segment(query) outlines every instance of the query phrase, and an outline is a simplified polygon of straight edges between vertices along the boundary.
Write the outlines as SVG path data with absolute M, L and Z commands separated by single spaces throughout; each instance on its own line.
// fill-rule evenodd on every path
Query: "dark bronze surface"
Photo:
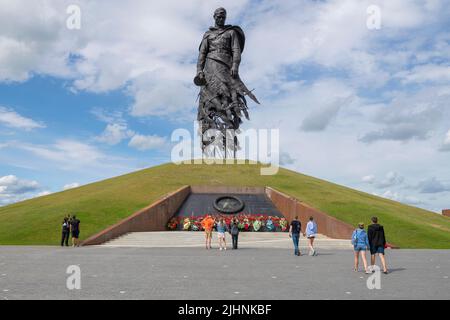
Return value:
M 239 26 L 225 25 L 227 14 L 225 9 L 219 8 L 214 12 L 215 26 L 210 28 L 204 35 L 200 46 L 197 67 L 197 73 L 193 83 L 201 87 L 199 95 L 198 120 L 200 124 L 202 137 L 209 129 L 214 129 L 221 133 L 222 139 L 207 138 L 203 139 L 202 146 L 203 152 L 212 143 L 225 151 L 231 151 L 234 155 L 238 145 L 235 131 L 239 129 L 244 117 L 249 121 L 249 115 L 246 96 L 259 104 L 258 100 L 242 81 L 239 74 L 242 53 L 245 46 L 245 34 Z M 225 150 L 225 142 L 227 137 L 232 143 L 228 143 Z

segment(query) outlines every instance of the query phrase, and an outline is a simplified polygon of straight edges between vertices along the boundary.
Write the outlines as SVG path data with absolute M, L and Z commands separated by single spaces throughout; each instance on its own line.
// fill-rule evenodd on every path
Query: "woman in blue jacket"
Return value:
M 359 223 L 357 229 L 353 232 L 352 237 L 352 243 L 354 247 L 354 272 L 358 272 L 359 260 L 360 252 L 361 254 L 366 275 L 370 273 L 367 266 L 366 252 L 369 247 L 369 243 L 367 234 L 364 228 L 364 223 Z

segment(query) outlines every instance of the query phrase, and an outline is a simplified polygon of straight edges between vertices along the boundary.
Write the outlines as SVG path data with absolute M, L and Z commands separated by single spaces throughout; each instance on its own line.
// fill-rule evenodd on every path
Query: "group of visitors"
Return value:
M 61 246 L 65 246 L 67 247 L 69 246 L 69 242 L 70 234 L 72 237 L 72 245 L 73 247 L 77 247 L 81 244 L 79 243 L 80 225 L 80 221 L 81 220 L 77 219 L 76 215 L 70 216 L 72 215 L 68 215 L 63 219 L 62 226 L 62 233 Z
M 378 217 L 371 217 L 372 224 L 368 226 L 367 233 L 365 230 L 364 223 L 359 223 L 357 228 L 352 235 L 352 243 L 354 247 L 354 271 L 357 272 L 359 267 L 359 258 L 362 257 L 364 269 L 367 274 L 371 273 L 377 256 L 380 258 L 384 273 L 388 274 L 385 256 L 386 240 L 383 226 L 378 223 Z M 240 231 L 239 222 L 237 217 L 232 218 L 228 224 L 223 217 L 215 218 L 208 214 L 201 222 L 201 226 L 205 233 L 205 243 L 206 249 L 211 249 L 212 235 L 214 227 L 217 231 L 218 241 L 220 250 L 227 250 L 226 237 L 226 233 L 230 233 L 232 240 L 232 247 L 234 250 L 238 249 L 238 239 Z M 72 247 L 79 246 L 80 222 L 75 215 L 71 216 L 69 215 L 63 219 L 62 228 L 62 233 L 61 246 L 69 246 L 69 242 L 70 234 L 72 237 Z M 311 215 L 302 236 L 307 237 L 310 256 L 317 256 L 317 252 L 314 246 L 314 241 L 318 233 L 318 226 Z M 289 236 L 292 240 L 294 245 L 294 255 L 301 256 L 299 245 L 300 236 L 302 228 L 301 222 L 297 216 L 290 222 L 289 232 Z M 366 253 L 369 249 L 371 256 L 371 264 L 369 268 L 366 257 Z
M 377 254 L 381 261 L 384 274 L 388 274 L 385 256 L 386 241 L 384 229 L 382 225 L 378 224 L 378 217 L 371 217 L 372 224 L 368 226 L 367 233 L 365 230 L 364 223 L 359 223 L 358 228 L 353 232 L 352 239 L 352 243 L 354 247 L 354 271 L 358 273 L 360 254 L 362 257 L 365 273 L 367 274 L 371 273 L 375 264 L 376 256 Z M 367 262 L 366 255 L 367 250 L 369 250 L 371 255 L 371 264 L 369 269 Z
M 202 229 L 205 231 L 205 245 L 206 249 L 211 249 L 212 235 L 214 227 L 217 231 L 219 250 L 227 250 L 226 241 L 226 233 L 230 233 L 232 240 L 232 247 L 234 250 L 238 249 L 238 239 L 240 231 L 239 225 L 239 221 L 235 216 L 228 225 L 223 217 L 215 218 L 208 214 L 201 222 Z M 309 250 L 309 255 L 316 256 L 317 252 L 314 247 L 314 241 L 317 234 L 317 224 L 311 216 L 305 230 L 304 235 L 308 240 Z M 289 231 L 289 235 L 293 240 L 295 248 L 295 254 L 299 256 L 301 255 L 299 248 L 299 241 L 301 230 L 301 224 L 297 215 L 291 223 Z
M 219 247 L 220 250 L 227 250 L 226 239 L 226 233 L 229 232 L 232 238 L 232 247 L 234 250 L 238 249 L 238 244 L 239 228 L 238 226 L 239 222 L 236 217 L 232 219 L 230 225 L 227 224 L 223 218 L 214 219 L 211 215 L 207 215 L 201 223 L 202 227 L 205 232 L 205 243 L 206 249 L 211 249 L 212 235 L 213 229 L 216 228 L 218 237 Z
M 309 255 L 312 256 L 316 256 L 317 252 L 314 247 L 314 241 L 317 235 L 317 224 L 312 216 L 311 216 L 306 226 L 305 232 L 302 234 L 308 239 Z M 294 253 L 297 257 L 302 255 L 299 248 L 299 243 L 301 231 L 301 223 L 298 218 L 297 215 L 291 223 L 289 231 L 289 235 L 292 239 L 294 244 Z
M 388 274 L 388 270 L 386 264 L 385 254 L 386 240 L 383 226 L 379 225 L 377 216 L 371 218 L 372 223 L 366 232 L 364 227 L 364 223 L 359 223 L 357 228 L 352 235 L 352 243 L 354 247 L 354 271 L 358 272 L 359 257 L 362 256 L 365 271 L 367 274 L 371 273 L 377 256 L 380 258 L 384 274 Z M 216 228 L 217 232 L 219 246 L 219 250 L 227 250 L 226 239 L 226 233 L 230 233 L 232 240 L 232 249 L 238 249 L 239 225 L 238 218 L 234 217 L 228 225 L 222 217 L 216 219 L 208 214 L 201 223 L 202 227 L 205 232 L 205 243 L 206 249 L 211 249 L 211 245 L 213 229 Z M 317 256 L 317 252 L 313 245 L 318 233 L 318 226 L 313 217 L 311 216 L 302 235 L 308 239 L 309 256 Z M 297 257 L 302 255 L 299 247 L 299 243 L 302 227 L 301 222 L 297 215 L 290 224 L 289 232 L 289 236 L 292 240 L 294 245 L 294 253 Z M 366 256 L 367 249 L 371 252 L 371 265 L 369 269 Z
M 211 249 L 212 235 L 213 229 L 216 227 L 220 251 L 227 250 L 226 239 L 226 232 L 230 233 L 232 240 L 232 247 L 234 250 L 238 249 L 238 237 L 240 232 L 239 227 L 239 222 L 236 217 L 232 219 L 229 225 L 226 223 L 224 218 L 215 219 L 211 215 L 207 215 L 201 223 L 202 227 L 205 232 L 205 243 L 206 249 Z

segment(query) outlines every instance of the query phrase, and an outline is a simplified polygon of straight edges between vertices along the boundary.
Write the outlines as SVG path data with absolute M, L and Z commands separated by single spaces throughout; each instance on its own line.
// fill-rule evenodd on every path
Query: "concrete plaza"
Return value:
M 130 233 L 108 242 L 102 245 L 109 247 L 125 247 L 148 248 L 193 248 L 197 247 L 202 248 L 205 246 L 205 236 L 203 232 L 186 232 L 178 231 L 176 232 L 170 231 L 168 232 L 138 232 Z M 293 244 L 286 232 L 241 232 L 239 236 L 239 243 L 241 247 L 248 248 L 292 249 Z M 315 242 L 315 246 L 319 248 L 334 249 L 345 249 L 352 248 L 351 241 L 343 239 L 331 239 L 321 235 L 317 235 Z M 300 246 L 307 246 L 307 238 L 301 237 L 300 242 Z M 212 244 L 217 243 L 217 233 L 213 231 Z M 227 245 L 231 247 L 231 238 L 227 234 Z
M 197 299 L 380 299 L 450 299 L 450 250 L 388 250 L 387 257 L 391 271 L 389 275 L 381 275 L 381 290 L 368 290 L 366 283 L 368 276 L 362 272 L 354 273 L 352 266 L 353 253 L 351 249 L 321 248 L 317 257 L 304 256 L 295 257 L 291 249 L 269 247 L 252 247 L 248 245 L 236 251 L 206 250 L 200 247 L 171 248 L 145 247 L 110 247 L 106 246 L 75 248 L 43 247 L 0 247 L 0 299 Z M 81 290 L 68 290 L 65 284 L 69 275 L 65 273 L 69 265 L 78 265 L 81 270 Z

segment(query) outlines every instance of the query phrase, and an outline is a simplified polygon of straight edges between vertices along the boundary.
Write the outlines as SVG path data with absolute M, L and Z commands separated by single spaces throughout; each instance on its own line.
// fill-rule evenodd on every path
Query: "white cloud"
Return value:
M 70 163 L 72 162 L 79 163 L 89 163 L 96 162 L 103 158 L 103 154 L 98 149 L 91 145 L 73 140 L 62 140 L 58 140 L 54 145 L 47 146 L 35 145 L 22 145 L 18 147 L 28 151 L 29 151 L 42 158 L 54 161 Z
M 117 110 L 111 111 L 104 108 L 96 107 L 95 107 L 91 110 L 91 114 L 94 115 L 97 120 L 110 124 L 113 123 L 126 124 L 126 122 L 123 117 L 123 112 Z
M 426 1 L 426 6 L 420 1 L 410 1 L 406 2 L 402 0 L 395 0 L 393 1 L 381 1 L 380 3 L 382 18 L 382 26 L 391 29 L 412 29 L 420 26 L 424 23 L 430 20 L 428 13 L 438 13 L 440 9 L 439 2 L 434 5 L 430 5 L 431 1 Z
M 450 184 L 448 183 L 443 182 L 434 177 L 427 179 L 421 181 L 417 186 L 421 193 L 427 193 L 429 194 L 446 192 L 450 191 Z
M 446 152 L 450 151 L 450 130 L 449 130 L 446 135 L 445 139 L 440 149 L 441 151 L 445 151 Z
M 36 198 L 46 196 L 52 194 L 52 192 L 47 190 L 40 192 L 33 196 L 32 197 L 32 198 Z
M 164 2 L 135 0 L 132 4 L 78 1 L 82 11 L 82 29 L 75 32 L 65 28 L 67 1 L 35 1 L 31 4 L 25 0 L 3 0 L 0 27 L 2 31 L 0 65 L 7 70 L 0 71 L 0 81 L 24 81 L 34 74 L 46 74 L 73 79 L 73 89 L 100 92 L 126 88 L 134 100 L 131 106 L 131 113 L 136 116 L 173 115 L 175 119 L 192 110 L 195 105 L 196 88 L 192 86 L 197 50 L 202 34 L 212 22 L 212 12 L 219 4 L 210 1 L 200 0 L 182 2 L 170 0 Z M 264 83 L 272 81 L 285 73 L 285 67 L 311 63 L 347 72 L 351 75 L 347 82 L 366 87 L 380 86 L 389 79 L 389 74 L 380 67 L 380 57 L 370 49 L 376 34 L 366 28 L 367 8 L 373 2 L 345 0 L 321 2 L 290 0 L 275 3 L 271 1 L 234 1 L 227 1 L 230 24 L 242 17 L 247 35 L 247 46 L 244 54 L 243 73 L 253 86 L 263 89 Z M 383 14 L 383 25 L 388 36 L 397 29 L 417 27 L 442 10 L 439 5 L 421 7 L 419 3 L 405 4 L 399 0 L 380 1 Z
M 297 160 L 291 157 L 291 155 L 287 152 L 281 152 L 280 157 L 280 165 L 285 166 L 295 164 Z
M 166 144 L 166 140 L 165 138 L 154 135 L 148 135 L 150 136 L 135 134 L 131 139 L 129 143 L 129 146 L 133 148 L 137 149 L 141 151 L 145 151 L 153 149 L 157 149 L 162 147 Z
M 108 144 L 109 145 L 116 145 L 123 141 L 125 139 L 132 137 L 134 133 L 133 131 L 128 129 L 126 124 L 119 124 L 116 123 L 112 124 L 108 124 L 107 126 L 101 135 L 95 138 L 97 140 L 96 141 Z
M 10 204 L 15 202 L 24 200 L 36 196 L 36 192 L 40 190 L 41 187 L 37 181 L 31 180 L 21 179 L 14 175 L 10 175 L 6 176 L 0 177 L 0 206 Z
M 337 115 L 339 111 L 342 106 L 342 102 L 334 102 L 330 104 L 324 106 L 320 109 L 316 110 L 311 114 L 304 119 L 300 128 L 304 131 L 321 131 L 325 130 L 330 123 Z
M 63 186 L 63 190 L 67 190 L 76 188 L 80 187 L 80 184 L 76 182 L 68 184 L 67 184 Z
M 17 143 L 12 147 L 31 153 L 34 157 L 29 158 L 33 163 L 40 163 L 40 171 L 44 167 L 48 166 L 54 170 L 60 170 L 85 173 L 90 171 L 99 174 L 102 172 L 111 172 L 111 168 L 114 175 L 115 174 L 132 171 L 131 163 L 133 159 L 113 156 L 103 153 L 100 149 L 93 145 L 75 140 L 65 139 L 61 139 L 52 144 L 44 145 Z M 45 161 L 39 162 L 39 158 Z
M 378 183 L 377 186 L 377 187 L 382 188 L 391 187 L 393 186 L 402 184 L 404 181 L 404 177 L 400 176 L 397 172 L 393 172 L 391 171 L 386 175 L 385 179 Z
M 35 191 L 39 188 L 39 186 L 38 182 L 29 180 L 20 179 L 13 175 L 10 175 L 6 176 L 0 177 L 0 187 L 2 187 L 2 192 L 4 193 L 6 192 L 12 194 L 21 194 L 30 192 Z
M 139 117 L 158 116 L 168 116 L 175 120 L 181 120 L 192 119 L 195 106 L 196 95 L 198 94 L 197 90 L 191 82 L 185 80 L 192 78 L 192 74 L 187 74 L 184 81 L 173 79 L 166 79 L 161 70 L 159 73 L 140 77 L 129 87 L 129 92 L 134 98 L 134 102 L 131 108 L 131 115 Z
M 85 181 L 96 181 L 128 173 L 137 169 L 138 165 L 142 165 L 142 161 L 131 157 L 114 155 L 103 152 L 100 148 L 92 144 L 70 139 L 60 139 L 53 143 L 45 144 L 36 144 L 14 141 L 8 144 L 7 152 L 0 152 L 0 162 L 12 168 L 23 168 L 34 171 L 44 173 L 51 177 L 51 183 L 50 188 L 55 191 L 61 187 L 67 179 L 81 179 Z M 10 196 L 7 203 L 20 201 L 24 199 L 23 197 L 15 197 L 12 201 Z M 156 163 L 147 161 L 146 160 L 146 167 Z M 2 204 L 7 204 L 5 198 Z
M 373 175 L 369 175 L 362 177 L 362 181 L 369 184 L 373 184 L 375 181 L 375 176 Z
M 405 180 L 403 176 L 401 176 L 396 172 L 391 171 L 386 174 L 385 178 L 380 181 L 373 175 L 368 175 L 363 177 L 362 180 L 365 183 L 373 185 L 378 188 L 381 189 L 401 185 L 404 181 Z
M 374 195 L 379 196 L 395 201 L 415 206 L 422 205 L 425 203 L 423 201 L 413 196 L 408 196 L 402 195 L 397 192 L 394 192 L 390 190 L 388 190 L 381 194 L 374 193 Z
M 13 110 L 12 109 L 0 106 L 0 125 L 5 125 L 5 126 L 18 129 L 29 130 L 40 128 L 45 128 L 44 124 L 37 122 L 29 118 L 24 117 Z
M 383 128 L 378 128 L 363 135 L 360 139 L 361 142 L 370 143 L 385 140 L 399 141 L 404 142 L 414 140 L 426 140 L 430 138 L 432 133 L 444 120 L 448 114 L 446 113 L 448 101 L 450 97 L 450 90 L 445 87 L 430 87 L 414 93 L 404 92 L 395 93 L 394 97 L 390 103 L 377 107 L 378 110 L 373 117 L 373 121 L 378 127 L 379 123 Z
M 3 0 L 1 4 L 0 19 L 0 28 L 2 32 L 0 36 L 0 81 L 24 81 L 28 79 L 34 74 L 42 74 L 68 77 L 71 72 L 67 62 L 68 54 L 80 43 L 69 33 L 67 29 L 63 27 L 66 19 L 65 10 L 67 6 L 61 1 L 23 1 Z
M 413 68 L 412 70 L 400 72 L 397 76 L 401 78 L 404 83 L 422 83 L 426 82 L 437 83 L 450 83 L 450 66 L 445 65 L 427 64 L 425 65 L 420 65 Z

